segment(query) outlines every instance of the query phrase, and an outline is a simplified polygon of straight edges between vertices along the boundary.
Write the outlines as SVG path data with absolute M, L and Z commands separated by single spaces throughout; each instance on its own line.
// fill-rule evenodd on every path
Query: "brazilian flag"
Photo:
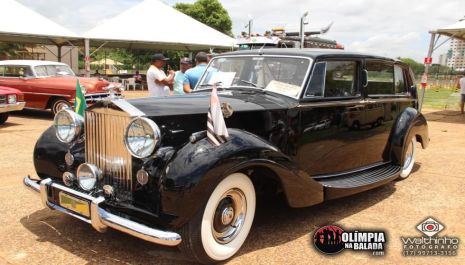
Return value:
M 84 117 L 84 112 L 87 107 L 85 98 L 80 85 L 79 80 L 77 80 L 76 87 L 76 96 L 74 106 L 75 112 L 83 117 Z

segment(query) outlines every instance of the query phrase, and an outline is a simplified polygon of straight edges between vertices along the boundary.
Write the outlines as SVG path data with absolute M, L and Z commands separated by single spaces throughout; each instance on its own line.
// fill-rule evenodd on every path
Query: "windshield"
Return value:
M 216 83 L 220 88 L 249 87 L 252 89 L 260 89 L 285 95 L 290 97 L 297 98 L 300 94 L 310 63 L 310 59 L 306 58 L 284 57 L 262 56 L 235 56 L 233 57 L 219 57 L 212 60 L 197 87 L 198 90 L 211 88 L 212 85 Z
M 37 77 L 59 76 L 75 76 L 74 72 L 66 65 L 42 65 L 40 66 L 35 66 L 34 69 L 36 73 Z

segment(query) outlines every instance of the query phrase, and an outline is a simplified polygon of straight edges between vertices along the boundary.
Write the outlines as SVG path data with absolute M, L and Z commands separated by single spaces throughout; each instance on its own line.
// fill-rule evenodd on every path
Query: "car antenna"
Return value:
M 259 52 L 258 50 L 259 55 L 263 55 L 263 48 L 265 47 L 266 43 L 265 43 L 260 47 Z

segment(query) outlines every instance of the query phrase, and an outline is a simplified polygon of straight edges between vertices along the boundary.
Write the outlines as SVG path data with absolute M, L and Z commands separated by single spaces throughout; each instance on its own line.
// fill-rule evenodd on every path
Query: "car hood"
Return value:
M 0 95 L 5 94 L 23 94 L 22 92 L 16 89 L 8 87 L 0 86 Z
M 130 103 L 148 116 L 154 117 L 196 114 L 203 114 L 207 113 L 209 108 L 210 92 L 198 92 L 192 94 L 179 96 L 167 97 L 149 97 L 137 99 L 132 99 L 127 101 Z M 218 95 L 221 103 L 228 103 L 232 108 L 234 112 L 242 112 L 268 110 L 286 109 L 297 105 L 297 101 L 281 96 L 259 93 L 247 93 L 235 91 L 219 91 Z
M 79 80 L 80 84 L 84 86 L 85 86 L 87 93 L 101 93 L 106 92 L 106 91 L 102 89 L 110 84 L 108 81 L 104 80 L 100 80 L 96 78 L 79 77 L 73 76 L 58 76 L 56 77 L 47 77 L 46 80 L 52 84 L 58 85 L 60 86 L 64 86 L 70 89 L 75 89 L 76 85 L 76 79 Z

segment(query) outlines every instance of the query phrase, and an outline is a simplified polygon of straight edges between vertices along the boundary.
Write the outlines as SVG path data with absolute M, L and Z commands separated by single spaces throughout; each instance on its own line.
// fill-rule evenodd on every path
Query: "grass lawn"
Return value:
M 438 89 L 426 89 L 423 105 L 423 107 L 428 108 L 443 109 L 454 110 L 458 110 L 459 108 L 460 97 L 459 92 L 457 92 L 453 89 L 440 88 Z M 422 92 L 419 90 L 419 94 Z

